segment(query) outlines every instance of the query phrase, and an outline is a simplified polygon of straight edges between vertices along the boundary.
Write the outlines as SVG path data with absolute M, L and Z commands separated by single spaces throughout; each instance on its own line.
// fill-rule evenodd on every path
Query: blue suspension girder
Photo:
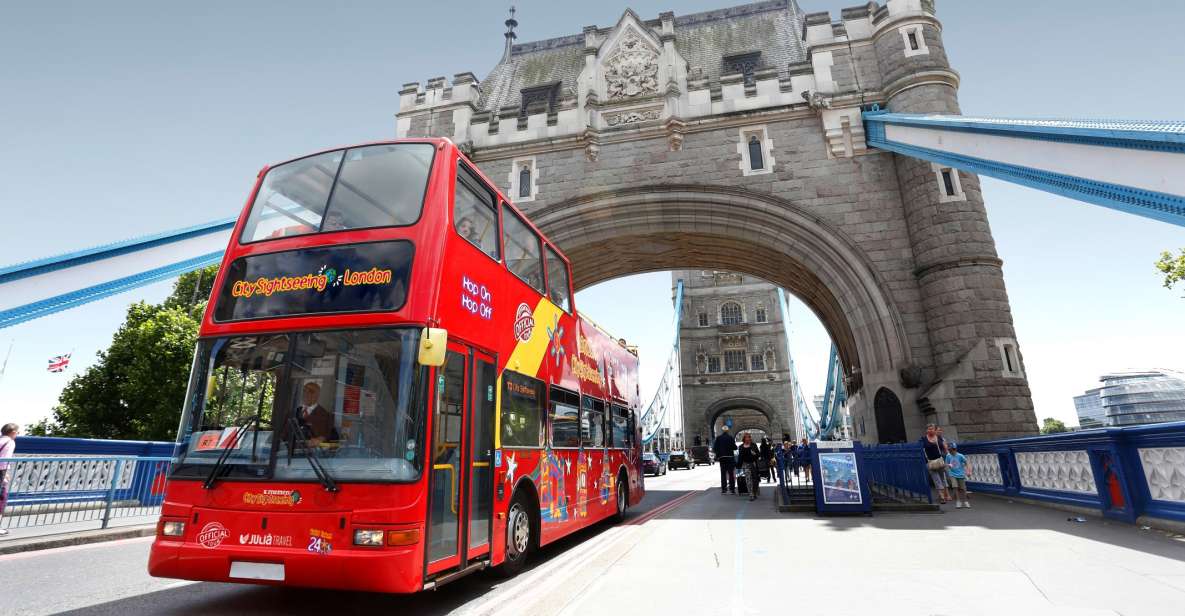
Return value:
M 1185 121 L 1062 120 L 1058 119 L 1016 119 L 891 113 L 875 109 L 863 114 L 868 146 L 1061 195 L 1066 197 L 1185 227 L 1185 136 Z
M 0 269 L 0 329 L 108 297 L 220 262 L 236 219 L 228 218 L 190 227 L 123 241 L 6 267 Z
M 639 421 L 642 431 L 644 444 L 649 443 L 658 433 L 671 406 L 671 395 L 679 388 L 678 377 L 680 354 L 680 340 L 679 333 L 682 313 L 683 281 L 679 279 L 677 283 L 674 304 L 675 309 L 674 328 L 674 342 L 662 377 L 659 382 L 655 393 Z

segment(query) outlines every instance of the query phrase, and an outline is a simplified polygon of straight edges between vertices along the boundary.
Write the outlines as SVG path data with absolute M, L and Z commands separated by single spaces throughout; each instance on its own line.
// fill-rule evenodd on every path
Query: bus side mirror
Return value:
M 423 329 L 419 343 L 418 360 L 421 365 L 437 367 L 444 365 L 447 347 L 448 333 L 446 329 L 428 327 Z

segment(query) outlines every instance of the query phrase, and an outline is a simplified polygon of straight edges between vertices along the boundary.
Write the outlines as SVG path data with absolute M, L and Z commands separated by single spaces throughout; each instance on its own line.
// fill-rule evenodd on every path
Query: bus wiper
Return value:
M 332 492 L 338 492 L 338 487 L 330 474 L 317 457 L 307 446 L 302 448 L 302 452 L 304 456 L 309 462 L 315 474 L 327 491 Z M 288 420 L 290 436 L 288 450 L 288 462 L 291 463 L 292 456 L 295 446 L 296 436 L 298 433 L 303 436 L 304 432 L 295 416 L 289 416 Z
M 233 437 L 222 449 L 219 457 L 213 466 L 202 486 L 206 489 L 212 489 L 218 477 L 218 475 L 233 450 L 237 448 L 244 432 L 254 426 L 257 428 L 261 419 L 260 415 L 253 415 L 241 426 L 237 430 Z M 254 457 L 254 446 L 252 456 Z

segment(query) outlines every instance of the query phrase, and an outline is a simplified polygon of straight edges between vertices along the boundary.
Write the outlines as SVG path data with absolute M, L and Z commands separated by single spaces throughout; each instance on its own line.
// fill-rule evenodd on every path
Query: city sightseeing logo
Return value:
M 270 297 L 274 294 L 313 290 L 320 293 L 331 287 L 377 286 L 391 284 L 393 277 L 391 270 L 374 267 L 366 271 L 352 271 L 347 267 L 342 274 L 333 268 L 322 266 L 316 273 L 299 276 L 288 276 L 260 277 L 254 280 L 235 281 L 231 291 L 232 296 L 238 298 L 248 298 L 258 295 Z

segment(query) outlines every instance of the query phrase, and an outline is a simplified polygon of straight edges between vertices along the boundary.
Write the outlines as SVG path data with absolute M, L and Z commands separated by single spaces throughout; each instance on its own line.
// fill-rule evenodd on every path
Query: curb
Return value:
M 85 531 L 13 540 L 9 542 L 0 543 L 0 555 L 5 555 L 64 547 L 151 536 L 155 534 L 156 528 L 154 524 L 119 528 Z

